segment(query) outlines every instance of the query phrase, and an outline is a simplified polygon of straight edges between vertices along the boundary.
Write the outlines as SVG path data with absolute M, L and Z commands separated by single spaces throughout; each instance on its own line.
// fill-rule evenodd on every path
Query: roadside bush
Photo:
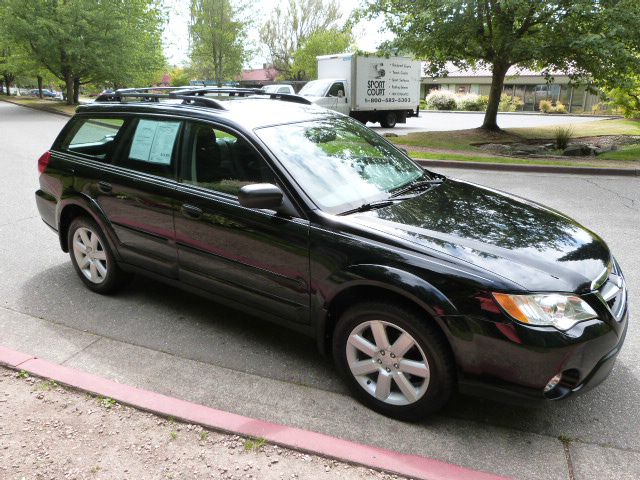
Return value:
M 556 113 L 563 114 L 567 113 L 567 109 L 565 105 L 561 102 L 557 101 L 555 105 L 549 100 L 541 100 L 539 103 L 539 108 L 541 112 L 546 113 Z
M 557 101 L 555 106 L 554 109 L 554 113 L 564 114 L 567 113 L 567 109 L 565 105 L 559 101 Z
M 457 101 L 457 106 L 459 110 L 468 111 L 485 111 L 487 107 L 488 103 L 488 96 L 481 96 L 474 94 L 467 94 L 458 96 Z
M 457 105 L 456 100 L 456 96 L 452 93 L 446 90 L 432 90 L 426 97 L 426 104 L 428 109 L 443 110 L 455 110 Z
M 569 140 L 573 137 L 574 133 L 573 129 L 570 127 L 557 127 L 554 132 L 555 144 L 557 149 L 563 150 L 568 147 Z
M 553 108 L 552 102 L 549 100 L 541 100 L 539 103 L 539 110 L 544 113 L 551 113 L 551 112 Z
M 501 97 L 499 105 L 499 111 L 504 112 L 514 112 L 521 108 L 524 104 L 521 98 L 517 96 L 512 96 L 504 94 Z

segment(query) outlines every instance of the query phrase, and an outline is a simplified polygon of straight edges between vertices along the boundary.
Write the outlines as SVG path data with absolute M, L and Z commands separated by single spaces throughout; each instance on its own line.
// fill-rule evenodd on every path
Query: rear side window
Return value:
M 116 162 L 117 165 L 133 169 L 141 172 L 173 178 L 177 145 L 182 122 L 174 120 L 154 119 L 141 118 L 135 121 L 135 125 L 128 129 L 131 133 L 127 135 L 128 139 L 122 149 Z
M 61 147 L 63 151 L 79 154 L 94 159 L 104 161 L 110 161 L 117 140 L 125 122 L 124 118 L 113 118 L 83 118 L 74 123 Z

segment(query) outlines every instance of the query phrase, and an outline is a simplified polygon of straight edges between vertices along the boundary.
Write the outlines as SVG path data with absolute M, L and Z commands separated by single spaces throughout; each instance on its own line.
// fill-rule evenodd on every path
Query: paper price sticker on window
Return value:
M 161 165 L 170 165 L 173 148 L 176 140 L 180 122 L 160 121 L 142 119 L 138 123 L 131 147 L 129 158 L 133 159 Z

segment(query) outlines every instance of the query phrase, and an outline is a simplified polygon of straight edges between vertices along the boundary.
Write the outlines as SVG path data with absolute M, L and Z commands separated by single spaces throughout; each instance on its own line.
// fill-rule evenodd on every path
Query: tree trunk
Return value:
M 80 84 L 80 78 L 78 77 L 74 77 L 73 80 L 73 101 L 75 105 L 79 104 Z
M 509 65 L 494 62 L 492 72 L 492 83 L 490 88 L 490 92 L 487 109 L 485 115 L 483 124 L 481 128 L 492 131 L 501 131 L 497 123 L 497 116 L 505 78 Z
M 40 74 L 36 76 L 38 84 L 39 98 L 42 99 L 43 99 L 43 91 L 42 93 L 43 87 L 43 78 Z
M 12 74 L 4 74 L 3 76 L 6 90 L 5 94 L 9 96 L 11 95 L 10 91 L 10 87 L 16 77 Z
M 66 95 L 65 93 L 66 101 L 67 105 L 73 105 L 74 91 L 74 83 L 72 74 L 70 72 L 65 74 L 65 87 Z

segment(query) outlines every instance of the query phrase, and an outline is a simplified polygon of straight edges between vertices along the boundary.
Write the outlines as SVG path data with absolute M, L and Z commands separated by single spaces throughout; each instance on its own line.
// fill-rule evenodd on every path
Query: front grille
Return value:
M 617 321 L 621 321 L 625 311 L 627 299 L 627 290 L 624 278 L 617 264 L 614 259 L 612 266 L 611 271 L 606 281 L 597 289 L 598 293 L 603 301 L 607 306 L 611 313 Z

